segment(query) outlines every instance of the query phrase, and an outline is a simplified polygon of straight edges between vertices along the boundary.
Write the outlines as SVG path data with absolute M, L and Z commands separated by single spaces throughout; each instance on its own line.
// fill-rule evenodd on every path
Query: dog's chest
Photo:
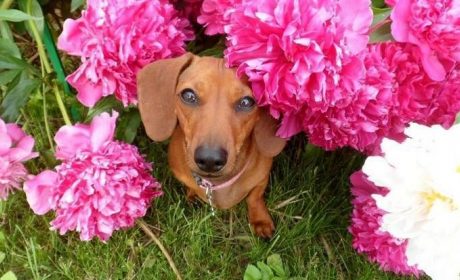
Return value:
M 205 188 L 199 187 L 199 192 L 198 194 L 201 199 L 216 208 L 221 209 L 226 209 L 230 208 L 234 206 L 243 200 L 248 194 L 250 190 L 249 188 L 245 188 L 236 182 L 236 183 L 226 188 L 215 190 L 208 190 L 208 195 Z

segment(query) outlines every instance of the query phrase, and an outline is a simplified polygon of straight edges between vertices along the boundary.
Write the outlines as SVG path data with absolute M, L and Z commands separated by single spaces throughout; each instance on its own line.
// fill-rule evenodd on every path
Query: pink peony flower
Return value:
M 82 104 L 91 108 L 102 97 L 114 94 L 125 106 L 137 103 L 136 80 L 136 74 L 144 66 L 156 60 L 180 55 L 185 52 L 185 41 L 194 39 L 188 20 L 177 17 L 177 13 L 171 4 L 166 3 L 165 0 L 89 0 L 87 4 L 87 10 L 82 12 L 82 17 L 76 20 L 67 19 L 64 24 L 63 31 L 58 40 L 58 47 L 71 55 L 81 56 L 82 64 L 74 73 L 67 77 L 68 82 L 78 91 L 77 97 Z
M 151 175 L 152 166 L 143 159 L 135 146 L 113 140 L 115 124 L 118 115 L 115 111 L 112 116 L 104 113 L 94 118 L 90 125 L 63 126 L 57 133 L 55 139 L 57 146 L 56 157 L 64 161 L 52 171 L 45 171 L 25 183 L 24 189 L 30 206 L 36 214 L 42 215 L 51 210 L 55 211 L 56 217 L 51 223 L 52 229 L 59 230 L 60 234 L 64 234 L 69 231 L 79 231 L 81 240 L 90 240 L 95 236 L 105 242 L 112 234 L 116 230 L 133 226 L 136 219 L 145 215 L 152 199 L 161 195 L 161 186 Z
M 30 206 L 34 213 L 40 215 L 44 215 L 52 209 L 56 209 L 57 201 L 59 197 L 55 195 L 59 182 L 59 176 L 56 172 L 48 170 L 44 171 L 25 182 L 24 186 L 24 190 L 26 194 L 27 200 Z
M 385 0 L 385 3 L 390 7 L 394 7 L 396 4 L 397 0 Z
M 435 94 L 436 98 L 433 98 L 431 103 L 425 107 L 429 114 L 426 121 L 419 121 L 419 123 L 427 125 L 440 124 L 445 128 L 451 127 L 455 122 L 456 116 L 460 110 L 460 61 L 447 73 L 445 81 L 440 82 L 439 89 Z
M 415 44 L 420 49 L 422 56 L 422 63 L 425 70 L 432 80 L 443 81 L 448 71 L 444 66 L 441 60 L 444 58 L 460 62 L 460 0 L 397 0 L 391 15 L 392 23 L 392 34 L 396 41 Z
M 383 211 L 377 208 L 375 200 L 370 196 L 374 194 L 386 194 L 388 190 L 384 188 L 377 187 L 367 179 L 363 172 L 359 171 L 354 173 L 351 177 L 352 188 L 351 190 L 354 197 L 352 201 L 353 206 L 352 219 L 352 223 L 349 230 L 353 237 L 353 248 L 360 253 L 365 253 L 368 257 L 370 261 L 378 263 L 381 269 L 385 271 L 390 271 L 404 275 L 414 275 L 418 277 L 421 273 L 416 267 L 408 266 L 406 254 L 407 241 L 394 238 L 387 232 L 380 231 L 380 226 L 382 222 Z
M 34 145 L 34 139 L 30 136 L 26 135 L 24 131 L 20 127 L 15 124 L 7 124 L 0 118 L 0 200 L 6 200 L 10 192 L 16 189 L 20 189 L 23 181 L 28 178 L 28 173 L 23 163 L 28 160 L 38 156 L 38 153 L 32 152 Z
M 232 13 L 230 23 L 224 28 L 228 35 L 228 48 L 224 53 L 229 66 L 237 66 L 239 75 L 247 75 L 251 83 L 257 101 L 260 106 L 268 106 L 272 115 L 278 119 L 283 119 L 277 135 L 287 138 L 302 130 L 302 119 L 306 111 L 324 111 L 332 105 L 343 106 L 350 102 L 345 95 L 357 88 L 365 73 L 364 65 L 358 54 L 365 48 L 368 41 L 368 30 L 372 20 L 372 14 L 369 0 L 352 1 L 348 0 L 337 1 L 333 0 L 310 1 L 288 0 L 277 1 L 273 0 L 247 1 Z
M 393 118 L 400 118 L 406 125 L 410 122 L 414 122 L 427 125 L 440 124 L 446 128 L 450 127 L 454 123 L 456 115 L 460 110 L 460 63 L 454 64 L 442 59 L 443 65 L 447 72 L 445 79 L 441 81 L 433 81 L 422 66 L 423 59 L 423 55 L 417 47 L 411 44 L 386 43 L 375 47 L 381 53 L 382 57 L 392 73 L 394 73 L 394 83 L 395 95 L 394 93 L 395 106 Z
M 230 17 L 235 11 L 238 6 L 242 4 L 243 0 L 204 0 L 201 7 L 201 13 L 197 19 L 198 22 L 206 27 L 205 34 L 209 35 L 224 34 L 224 26 L 230 23 Z
M 341 147 L 349 146 L 360 151 L 370 154 L 378 153 L 380 140 L 391 133 L 395 137 L 402 134 L 405 125 L 398 118 L 393 116 L 394 100 L 394 92 L 393 88 L 394 74 L 376 47 L 370 46 L 367 51 L 363 52 L 362 57 L 366 71 L 360 88 L 345 93 L 337 103 L 333 104 L 323 110 L 305 110 L 303 118 L 303 129 L 309 136 L 309 141 L 328 150 L 332 150 Z
M 417 47 L 411 44 L 389 43 L 370 45 L 366 49 L 368 28 L 371 20 L 369 2 L 323 1 L 312 3 L 308 1 L 285 0 L 281 1 L 250 1 L 242 3 L 231 15 L 230 23 L 226 27 L 229 48 L 224 52 L 229 66 L 238 66 L 238 74 L 248 76 L 259 105 L 268 107 L 275 118 L 282 119 L 278 135 L 287 138 L 301 131 L 306 132 L 311 142 L 328 150 L 348 146 L 369 154 L 379 154 L 381 140 L 385 137 L 397 140 L 404 140 L 404 129 L 410 121 L 425 124 L 441 124 L 445 127 L 451 126 L 460 107 L 459 65 L 445 59 L 439 59 L 448 75 L 441 81 L 434 81 L 421 66 L 423 62 L 423 55 Z
M 323 110 L 305 110 L 302 118 L 304 131 L 309 135 L 309 139 L 312 143 L 329 150 L 347 146 L 369 154 L 378 154 L 380 150 L 380 142 L 385 137 L 400 141 L 404 139 L 404 128 L 411 122 L 429 125 L 440 124 L 447 128 L 454 123 L 456 115 L 460 110 L 460 64 L 454 65 L 445 63 L 449 73 L 444 81 L 432 81 L 421 66 L 421 56 L 417 47 L 411 44 L 391 43 L 368 45 L 368 50 L 362 53 L 366 74 L 362 80 L 360 88 L 347 92 L 340 101 Z
M 170 0 L 169 2 L 174 5 L 174 6 L 179 13 L 179 16 L 185 18 L 189 19 L 191 21 L 196 22 L 197 18 L 200 14 L 200 10 L 202 5 L 203 0 Z

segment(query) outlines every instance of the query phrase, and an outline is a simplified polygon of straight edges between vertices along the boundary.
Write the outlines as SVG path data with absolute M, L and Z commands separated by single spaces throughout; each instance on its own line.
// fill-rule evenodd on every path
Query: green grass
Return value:
M 382 272 L 351 248 L 351 237 L 347 231 L 351 209 L 348 176 L 362 164 L 362 157 L 350 151 L 324 152 L 306 145 L 297 137 L 276 160 L 272 172 L 270 187 L 266 195 L 267 203 L 277 227 L 274 237 L 268 242 L 254 236 L 247 221 L 246 206 L 243 202 L 230 211 L 219 211 L 215 217 L 211 216 L 209 206 L 199 203 L 189 204 L 185 198 L 185 190 L 172 176 L 167 166 L 165 145 L 152 144 L 145 136 L 138 136 L 136 143 L 145 155 L 156 163 L 155 174 L 162 182 L 165 194 L 155 201 L 144 220 L 160 238 L 172 256 L 184 279 L 242 279 L 247 264 L 265 260 L 272 253 L 280 254 L 291 276 L 301 276 L 310 279 L 401 279 L 391 274 Z M 42 217 L 34 215 L 28 207 L 23 192 L 18 192 L 10 196 L 9 201 L 0 203 L 0 252 L 6 253 L 6 258 L 0 265 L 0 275 L 11 269 L 20 279 L 176 279 L 158 247 L 137 227 L 124 231 L 116 232 L 106 245 L 98 241 L 82 242 L 75 233 L 61 236 L 47 229 L 53 214 Z M 33 163 L 38 169 L 43 162 Z

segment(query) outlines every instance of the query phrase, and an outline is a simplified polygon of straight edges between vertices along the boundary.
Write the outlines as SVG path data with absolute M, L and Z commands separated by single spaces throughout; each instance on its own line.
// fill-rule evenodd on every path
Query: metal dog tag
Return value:
M 195 174 L 193 174 L 193 176 L 195 180 L 197 185 L 204 189 L 205 189 L 205 193 L 209 204 L 211 208 L 212 217 L 213 216 L 215 216 L 215 210 L 213 202 L 213 188 L 212 190 L 213 185 L 212 183 L 206 180 Z
M 213 205 L 213 198 L 212 194 L 213 190 L 212 190 L 211 186 L 208 185 L 206 188 L 206 195 L 211 208 L 211 212 L 212 216 L 215 216 L 215 209 Z

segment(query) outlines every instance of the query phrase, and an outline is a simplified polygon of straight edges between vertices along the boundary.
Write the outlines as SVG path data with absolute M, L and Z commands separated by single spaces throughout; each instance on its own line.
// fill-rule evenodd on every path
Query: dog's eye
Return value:
M 247 96 L 242 98 L 237 102 L 236 107 L 236 111 L 250 111 L 255 105 L 255 100 L 251 97 Z
M 182 101 L 187 104 L 192 105 L 197 105 L 199 100 L 198 101 L 198 97 L 194 91 L 190 89 L 184 89 L 180 94 Z

